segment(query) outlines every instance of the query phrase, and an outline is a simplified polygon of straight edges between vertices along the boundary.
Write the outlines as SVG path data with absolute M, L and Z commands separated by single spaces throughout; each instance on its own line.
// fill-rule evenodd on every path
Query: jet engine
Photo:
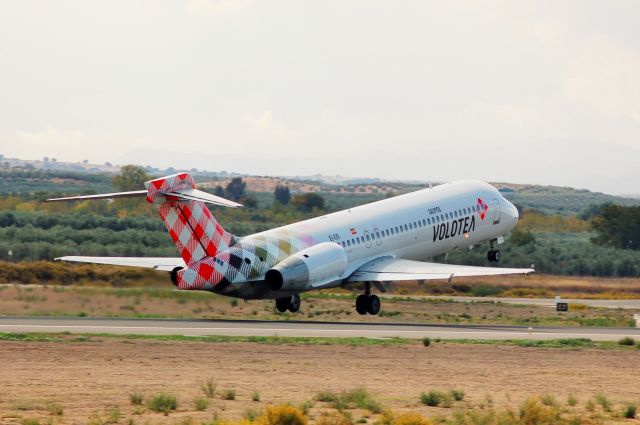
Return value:
M 294 292 L 300 292 L 338 280 L 347 268 L 347 256 L 343 247 L 337 243 L 329 242 L 324 242 L 298 252 L 282 261 L 266 272 L 265 279 L 266 284 L 270 289 L 275 291 L 280 290 Z

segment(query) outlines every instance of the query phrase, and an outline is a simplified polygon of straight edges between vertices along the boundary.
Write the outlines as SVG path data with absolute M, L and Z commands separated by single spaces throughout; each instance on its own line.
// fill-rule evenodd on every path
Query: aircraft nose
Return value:
M 505 199 L 505 203 L 507 204 L 507 213 L 512 221 L 514 226 L 518 223 L 518 219 L 520 218 L 520 213 L 518 212 L 518 208 L 510 202 Z
M 504 201 L 505 207 L 504 209 L 512 225 L 512 227 L 515 227 L 518 221 L 519 217 L 519 213 L 517 207 L 512 203 L 505 199 Z

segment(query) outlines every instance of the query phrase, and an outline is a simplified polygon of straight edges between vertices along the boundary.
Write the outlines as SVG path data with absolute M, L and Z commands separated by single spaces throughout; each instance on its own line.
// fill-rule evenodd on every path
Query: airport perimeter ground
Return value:
M 312 424 L 381 423 L 381 414 L 353 406 L 345 408 L 351 420 L 322 422 L 324 413 L 335 411 L 331 403 L 315 400 L 320 392 L 338 393 L 364 387 L 384 408 L 398 413 L 417 412 L 440 424 L 461 412 L 479 415 L 510 410 L 517 416 L 526 398 L 537 396 L 562 412 L 563 417 L 579 417 L 582 424 L 640 423 L 623 417 L 629 406 L 640 406 L 640 348 L 609 342 L 544 343 L 542 347 L 532 343 L 431 340 L 431 345 L 425 348 L 420 339 L 294 339 L 263 337 L 252 342 L 247 338 L 193 338 L 66 334 L 0 334 L 0 424 L 39 425 L 50 424 L 214 424 L 216 418 L 237 419 L 256 416 L 270 404 L 289 403 L 306 408 Z M 607 308 L 609 302 L 578 301 L 569 313 L 558 313 L 546 301 L 519 302 L 435 299 L 428 300 L 412 292 L 392 295 L 384 300 L 382 317 L 359 316 L 352 313 L 353 297 L 346 293 L 312 294 L 305 296 L 301 321 L 361 321 L 398 323 L 483 324 L 499 323 L 532 326 L 585 326 L 593 324 L 632 330 L 632 315 L 639 313 L 637 298 L 628 291 L 624 308 Z M 288 320 L 295 316 L 277 315 L 270 301 L 244 302 L 201 293 L 177 293 L 169 288 L 124 288 L 10 286 L 0 288 L 0 311 L 9 316 L 75 316 L 77 321 L 87 316 L 148 317 L 196 319 L 221 318 Z M 429 407 L 421 403 L 420 395 L 432 391 L 448 392 L 454 389 L 464 391 L 464 400 L 447 403 L 448 407 Z M 178 408 L 165 417 L 145 404 L 160 391 L 177 396 Z M 217 383 L 216 396 L 196 409 L 196 400 L 206 398 L 201 386 L 209 378 Z M 130 395 L 138 392 L 146 398 L 142 405 L 131 404 Z M 636 288 L 625 281 L 602 287 L 610 294 L 615 284 Z M 222 400 L 231 391 L 235 391 L 235 400 Z M 544 297 L 555 294 L 546 287 Z
M 4 341 L 0 343 L 0 373 L 2 388 L 0 399 L 0 424 L 26 424 L 28 419 L 39 419 L 41 423 L 109 423 L 109 417 L 121 423 L 181 423 L 211 421 L 213 417 L 239 418 L 251 411 L 258 411 L 268 404 L 288 402 L 298 405 L 314 402 L 308 414 L 315 419 L 330 408 L 326 403 L 312 400 L 321 391 L 341 392 L 364 386 L 385 408 L 400 412 L 418 412 L 427 416 L 449 416 L 457 409 L 486 410 L 511 408 L 517 412 L 523 400 L 532 395 L 552 395 L 558 404 L 571 411 L 585 412 L 598 394 L 605 395 L 612 404 L 612 417 L 601 423 L 631 423 L 618 413 L 628 404 L 640 402 L 640 350 L 634 348 L 588 349 L 562 349 L 435 342 L 427 349 L 418 341 L 384 345 L 315 345 L 280 342 L 275 343 L 163 341 L 114 337 L 94 337 L 58 336 L 63 341 Z M 148 397 L 160 392 L 177 395 L 178 409 L 167 417 L 130 403 L 129 395 L 137 391 Z M 428 407 L 420 403 L 420 394 L 432 390 L 448 391 L 452 389 L 464 390 L 464 400 L 449 407 Z M 193 402 L 204 395 L 200 385 L 208 378 L 216 379 L 218 395 L 230 389 L 236 391 L 236 400 L 223 400 L 217 395 L 204 411 L 197 411 Z M 378 415 L 355 408 L 349 412 L 355 422 L 374 423 Z M 566 402 L 571 394 L 577 399 L 577 405 L 571 408 Z M 63 412 L 59 417 L 51 413 L 51 406 L 59 406 Z M 596 404 L 595 417 L 609 416 Z M 254 393 L 260 394 L 260 401 L 251 401 Z

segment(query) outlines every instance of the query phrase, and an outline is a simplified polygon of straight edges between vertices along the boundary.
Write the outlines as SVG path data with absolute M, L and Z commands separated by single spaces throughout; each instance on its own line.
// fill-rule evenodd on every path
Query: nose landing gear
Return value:
M 494 244 L 496 240 L 491 240 L 490 243 L 490 250 L 487 254 L 487 260 L 490 262 L 495 262 L 495 263 L 499 262 L 501 258 L 501 254 L 500 250 L 498 250 L 494 249 Z

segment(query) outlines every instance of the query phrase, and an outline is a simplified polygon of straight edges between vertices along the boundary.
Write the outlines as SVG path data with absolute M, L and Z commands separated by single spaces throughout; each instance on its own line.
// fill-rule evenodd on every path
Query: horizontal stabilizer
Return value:
M 241 207 L 244 205 L 195 189 L 184 189 L 175 191 L 161 192 L 158 193 L 170 199 L 189 201 L 199 201 L 210 204 L 235 208 Z M 77 196 L 58 198 L 47 199 L 47 202 L 66 201 L 90 200 L 126 198 L 139 197 L 145 197 L 149 194 L 147 190 L 141 190 L 137 191 L 121 192 L 102 194 Z
M 47 199 L 46 202 L 66 201 L 85 200 L 108 199 L 122 198 L 143 197 L 147 196 L 147 190 L 139 190 L 137 191 L 121 192 L 101 194 L 91 195 L 85 195 L 68 197 Z
M 522 274 L 527 274 L 534 273 L 534 269 L 519 269 L 511 268 L 466 266 L 447 264 L 423 262 L 384 257 L 372 261 L 358 268 L 346 281 L 351 282 L 376 281 L 397 281 L 420 280 L 432 280 L 449 279 L 453 277 L 465 277 Z
M 185 267 L 185 264 L 182 258 L 133 257 L 98 257 L 76 256 L 66 256 L 54 259 L 58 261 L 75 262 L 97 264 L 150 268 L 161 271 L 171 271 L 176 267 Z

